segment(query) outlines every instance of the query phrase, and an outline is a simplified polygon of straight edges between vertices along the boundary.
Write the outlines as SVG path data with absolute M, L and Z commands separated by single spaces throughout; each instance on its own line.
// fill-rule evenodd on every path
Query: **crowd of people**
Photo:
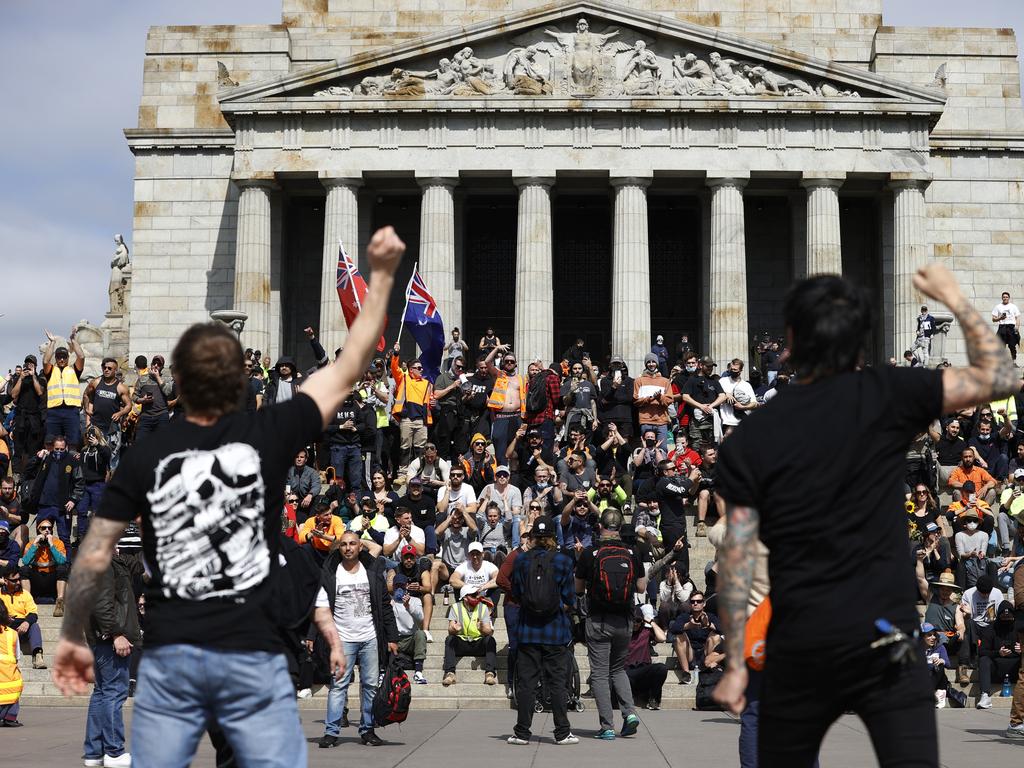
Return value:
M 614 740 L 613 706 L 621 710 L 621 737 L 638 732 L 634 701 L 658 710 L 669 667 L 651 658 L 654 645 L 669 642 L 678 664 L 680 684 L 713 683 L 727 666 L 748 661 L 728 657 L 716 608 L 716 562 L 691 564 L 686 518 L 693 515 L 695 535 L 719 545 L 725 534 L 725 504 L 716 487 L 719 448 L 743 420 L 792 385 L 784 341 L 759 337 L 747 360 L 716 361 L 683 341 L 672 351 L 657 336 L 639 371 L 630 371 L 619 353 L 598 361 L 580 340 L 555 361 L 523 360 L 490 329 L 473 351 L 454 329 L 437 380 L 425 379 L 421 360 L 401 357 L 399 345 L 374 358 L 316 439 L 301 441 L 282 485 L 280 531 L 291 589 L 278 598 L 298 607 L 293 623 L 274 629 L 289 652 L 291 687 L 303 699 L 317 683 L 330 686 L 322 747 L 334 747 L 349 716 L 345 704 L 355 665 L 360 667 L 359 737 L 366 745 L 380 745 L 372 712 L 380 668 L 395 654 L 413 671 L 414 684 L 456 685 L 460 658 L 481 657 L 484 685 L 498 685 L 496 622 L 501 617 L 508 632 L 506 693 L 518 706 L 518 719 L 509 744 L 527 744 L 537 695 L 553 710 L 556 743 L 575 744 L 565 712 L 586 684 L 597 701 L 600 739 Z M 170 425 L 184 418 L 180 370 L 166 370 L 163 356 L 137 357 L 130 376 L 108 358 L 94 380 L 83 379 L 84 354 L 71 335 L 68 348 L 49 342 L 41 369 L 29 354 L 0 390 L 5 415 L 0 440 L 0 562 L 5 623 L 36 669 L 46 667 L 37 606 L 53 604 L 53 616 L 62 616 L 69 571 L 117 464 L 158 448 Z M 990 706 L 993 685 L 1019 676 L 1022 581 L 1024 488 L 1024 394 L 947 415 L 914 441 L 907 454 L 908 557 L 918 570 L 927 661 L 935 672 L 936 706 L 944 706 L 951 689 L 942 668 L 956 664 L 960 684 L 979 668 L 979 707 Z M 245 382 L 234 408 L 250 415 L 296 399 L 329 359 L 312 328 L 305 329 L 317 366 L 304 372 L 285 354 L 274 364 L 261 350 L 244 350 Z M 144 631 L 147 573 L 122 566 Z M 231 461 L 221 456 L 219 468 L 195 467 L 210 477 L 205 500 L 240 481 L 223 476 Z M 110 641 L 115 656 L 138 655 L 143 632 L 132 632 L 127 654 L 113 642 L 125 632 L 96 634 L 93 645 Z M 428 643 L 444 643 L 442 676 L 432 681 L 424 667 Z M 575 642 L 587 645 L 591 676 L 581 682 L 570 650 Z M 0 654 L 0 708 L 5 724 L 17 724 L 17 711 L 5 697 L 3 660 Z M 317 635 L 335 629 L 348 666 L 335 675 L 334 648 Z M 138 554 L 141 530 L 130 524 L 118 549 Z M 447 609 L 446 636 L 434 638 L 431 619 L 438 607 Z M 1016 701 L 1010 731 L 1024 737 L 1022 701 Z M 551 605 L 545 606 L 532 579 L 542 574 Z M 103 754 L 123 755 L 123 731 Z M 690 567 L 699 568 L 706 589 L 698 589 Z M 1017 607 L 1003 598 L 1012 586 Z

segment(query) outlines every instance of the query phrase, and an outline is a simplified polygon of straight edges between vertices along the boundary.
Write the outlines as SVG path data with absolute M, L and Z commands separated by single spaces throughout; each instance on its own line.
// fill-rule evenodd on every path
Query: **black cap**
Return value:
M 555 526 L 551 517 L 547 516 L 539 516 L 534 522 L 530 532 L 531 537 L 555 536 Z

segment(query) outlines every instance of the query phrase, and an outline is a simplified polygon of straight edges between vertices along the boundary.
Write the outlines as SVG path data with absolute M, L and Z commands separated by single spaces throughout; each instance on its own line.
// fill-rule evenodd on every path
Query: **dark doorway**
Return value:
M 420 238 L 420 194 L 408 195 L 381 195 L 377 197 L 373 210 L 371 232 L 385 225 L 392 225 L 406 244 L 406 252 L 397 272 L 388 307 L 388 320 L 384 335 L 389 348 L 397 338 L 405 305 L 405 291 L 411 277 L 414 266 L 418 259 L 418 246 Z M 410 334 L 404 333 L 401 341 L 403 357 L 415 354 L 415 342 Z
M 516 273 L 517 201 L 514 196 L 472 196 L 464 203 L 464 277 L 462 291 L 463 340 L 469 345 L 471 358 L 475 359 L 478 343 L 488 327 L 492 327 L 503 343 L 514 343 Z
M 611 273 L 612 251 L 611 202 L 607 196 L 566 196 L 558 196 L 553 205 L 553 251 L 555 352 L 558 356 L 581 336 L 596 364 L 605 364 L 609 355 L 611 330 Z
M 755 337 L 760 341 L 766 334 L 771 338 L 784 338 L 783 308 L 785 296 L 792 282 L 793 270 L 792 219 L 790 203 L 788 197 L 747 195 L 744 200 L 745 236 L 747 260 L 746 281 L 748 316 L 749 350 L 753 347 Z M 728 361 L 717 361 L 723 370 Z M 760 360 L 754 360 L 753 364 L 760 368 Z
M 879 206 L 876 199 L 867 197 L 842 197 L 840 201 L 842 262 L 843 276 L 861 285 L 868 291 L 873 303 L 874 329 L 865 352 L 867 361 L 879 364 L 883 362 L 884 352 L 883 302 Z M 902 350 L 896 350 L 897 358 L 902 354 Z
M 312 350 L 302 330 L 307 326 L 315 327 L 319 326 L 321 270 L 325 213 L 325 202 L 323 197 L 296 196 L 285 199 L 284 242 L 281 270 L 281 335 L 279 355 L 292 355 L 302 371 L 314 365 Z
M 650 287 L 652 344 L 658 335 L 663 335 L 670 354 L 670 365 L 675 363 L 675 350 L 683 334 L 687 335 L 690 344 L 696 347 L 701 336 L 702 301 L 701 217 L 699 202 L 696 198 L 652 195 L 648 200 Z

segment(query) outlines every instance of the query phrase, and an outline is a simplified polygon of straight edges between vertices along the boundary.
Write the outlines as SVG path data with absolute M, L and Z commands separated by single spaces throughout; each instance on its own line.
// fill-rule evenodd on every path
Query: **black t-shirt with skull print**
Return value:
M 205 427 L 180 419 L 172 420 L 158 435 L 138 442 L 123 458 L 105 492 L 97 516 L 125 522 L 142 515 L 143 554 L 152 578 L 147 590 L 146 645 L 191 644 L 234 650 L 280 650 L 271 578 L 277 566 L 285 476 L 298 450 L 317 439 L 322 427 L 320 411 L 312 399 L 299 393 L 294 399 L 253 413 L 234 412 Z

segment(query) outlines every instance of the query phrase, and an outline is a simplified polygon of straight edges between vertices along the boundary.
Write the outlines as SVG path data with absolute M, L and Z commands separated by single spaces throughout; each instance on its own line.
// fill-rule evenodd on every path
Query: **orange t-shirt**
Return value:
M 975 484 L 976 491 L 984 485 L 994 480 L 991 476 L 984 468 L 974 464 L 970 473 L 966 473 L 959 464 L 950 474 L 949 479 L 950 483 L 956 482 L 962 485 L 965 481 L 970 480 Z
M 771 607 L 770 600 L 767 596 L 748 618 L 746 624 L 744 640 L 744 657 L 749 667 L 756 671 L 763 671 L 766 655 L 766 638 L 771 618 Z

